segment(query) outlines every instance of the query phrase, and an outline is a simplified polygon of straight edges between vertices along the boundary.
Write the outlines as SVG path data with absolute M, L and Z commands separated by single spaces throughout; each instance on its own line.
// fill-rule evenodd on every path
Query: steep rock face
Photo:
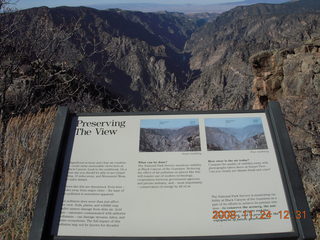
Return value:
M 10 57 L 21 62 L 15 62 L 15 78 L 22 78 L 28 82 L 35 82 L 33 72 L 28 70 L 26 74 L 21 74 L 22 68 L 34 70 L 34 62 L 41 62 L 50 66 L 55 65 L 65 71 L 71 69 L 73 75 L 78 74 L 86 83 L 92 83 L 99 88 L 104 88 L 113 93 L 124 97 L 138 107 L 148 105 L 147 99 L 155 96 L 170 83 L 171 88 L 178 89 L 184 86 L 187 77 L 191 70 L 188 65 L 189 55 L 182 52 L 186 41 L 198 25 L 196 20 L 179 13 L 150 13 L 130 12 L 118 10 L 100 11 L 88 8 L 75 8 L 63 7 L 51 9 L 42 7 L 0 16 L 1 27 L 13 30 L 8 36 L 9 42 L 5 42 L 4 49 L 6 58 L 1 59 L 2 70 L 0 75 L 5 75 L 6 69 L 5 65 Z
M 255 95 L 254 108 L 258 109 L 263 108 L 267 105 L 268 100 L 275 100 L 280 102 L 285 118 L 286 122 L 304 182 L 311 209 L 316 217 L 320 204 L 319 196 L 320 192 L 320 187 L 318 184 L 320 180 L 320 39 L 315 38 L 296 48 L 262 52 L 252 57 L 251 60 L 255 77 L 253 84 L 253 91 Z
M 319 33 L 319 2 L 315 0 L 305 0 L 297 2 L 277 5 L 263 4 L 236 8 L 223 14 L 203 27 L 198 28 L 201 24 L 197 16 L 192 17 L 176 13 L 145 13 L 116 10 L 102 11 L 86 8 L 36 8 L 0 17 L 2 27 L 8 27 L 13 22 L 26 22 L 30 24 L 14 24 L 15 30 L 10 37 L 14 39 L 5 49 L 14 51 L 8 59 L 8 53 L 2 54 L 6 58 L 1 59 L 1 76 L 9 69 L 5 63 L 10 59 L 19 60 L 12 75 L 21 85 L 12 85 L 14 89 L 20 89 L 12 99 L 21 99 L 21 92 L 28 92 L 28 86 L 37 83 L 37 79 L 45 76 L 51 83 L 40 84 L 36 87 L 37 93 L 30 93 L 34 99 L 30 105 L 40 102 L 45 106 L 50 105 L 43 95 L 48 89 L 42 89 L 58 79 L 55 71 L 38 72 L 39 66 L 55 66 L 59 73 L 68 73 L 59 80 L 73 84 L 68 93 L 64 93 L 64 88 L 57 90 L 63 93 L 57 103 L 62 104 L 79 99 L 90 99 L 91 105 L 98 105 L 101 110 L 105 109 L 108 101 L 103 96 L 108 92 L 124 98 L 138 109 L 157 110 L 198 109 L 230 109 L 249 108 L 252 103 L 251 80 L 253 76 L 248 61 L 249 57 L 259 51 L 282 47 L 295 46 Z M 90 90 L 78 94 L 79 85 L 90 85 Z M 78 78 L 72 79 L 76 73 Z M 192 33 L 191 39 L 186 43 Z M 197 28 L 197 33 L 192 34 Z M 6 82 L 14 82 L 10 79 Z M 93 95 L 99 95 L 98 99 Z
M 192 56 L 190 60 L 190 65 L 193 70 L 199 69 L 202 73 L 192 84 L 189 90 L 188 98 L 186 105 L 190 107 L 195 106 L 203 109 L 210 108 L 226 108 L 230 109 L 241 108 L 250 108 L 252 97 L 251 90 L 251 80 L 253 76 L 249 62 L 249 57 L 254 54 L 263 50 L 267 50 L 280 48 L 297 46 L 303 41 L 310 39 L 314 36 L 320 34 L 320 3 L 316 0 L 302 0 L 302 1 L 276 5 L 264 4 L 260 4 L 244 7 L 238 7 L 221 15 L 213 22 L 208 24 L 192 35 L 191 39 L 187 43 L 186 49 L 191 52 Z

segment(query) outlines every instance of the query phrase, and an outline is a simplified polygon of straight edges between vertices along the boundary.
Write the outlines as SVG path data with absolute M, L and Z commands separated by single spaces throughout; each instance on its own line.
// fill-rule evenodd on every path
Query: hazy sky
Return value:
M 181 128 L 186 126 L 190 126 L 199 125 L 198 120 L 196 119 L 165 119 L 157 120 L 159 119 L 153 120 L 141 120 L 141 128 L 146 128 L 165 129 L 174 129 Z
M 224 118 L 218 119 L 220 118 L 217 118 L 213 119 L 206 119 L 205 121 L 205 125 L 211 127 L 215 127 L 234 128 L 242 128 L 251 125 L 262 124 L 261 118 Z
M 61 6 L 86 6 L 90 5 L 109 4 L 113 4 L 118 3 L 116 4 L 127 3 L 146 3 L 169 4 L 192 4 L 197 5 L 214 4 L 218 3 L 237 2 L 242 1 L 240 0 L 186 0 L 19 0 L 16 5 L 17 8 L 20 9 L 35 7 L 44 6 L 52 7 Z

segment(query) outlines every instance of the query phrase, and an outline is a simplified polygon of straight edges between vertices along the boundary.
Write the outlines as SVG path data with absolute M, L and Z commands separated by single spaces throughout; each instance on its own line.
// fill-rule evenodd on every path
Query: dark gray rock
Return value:
M 203 109 L 247 109 L 251 107 L 253 96 L 251 91 L 253 75 L 249 62 L 250 56 L 260 51 L 274 49 L 299 46 L 302 42 L 310 39 L 316 35 L 320 35 L 320 2 L 316 0 L 304 0 L 302 1 L 274 5 L 272 4 L 256 4 L 251 6 L 239 7 L 224 13 L 217 17 L 215 21 L 207 24 L 192 35 L 191 39 L 187 42 L 186 50 L 191 52 L 190 66 L 194 70 L 199 70 L 202 72 L 192 84 L 188 90 L 187 98 L 185 102 L 186 108 Z

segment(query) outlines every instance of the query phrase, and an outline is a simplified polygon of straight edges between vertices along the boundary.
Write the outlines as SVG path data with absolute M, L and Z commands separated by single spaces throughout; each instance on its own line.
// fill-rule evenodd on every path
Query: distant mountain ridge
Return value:
M 259 3 L 267 3 L 278 4 L 286 2 L 288 0 L 245 0 L 243 1 L 231 2 L 211 4 L 198 4 L 197 2 L 191 3 L 170 4 L 160 3 L 114 3 L 110 4 L 88 5 L 91 7 L 103 10 L 108 9 L 118 8 L 120 9 L 132 11 L 153 12 L 165 11 L 172 12 L 182 12 L 186 14 L 203 13 L 207 12 L 210 13 L 221 13 L 229 10 L 237 6 L 242 5 L 247 5 Z

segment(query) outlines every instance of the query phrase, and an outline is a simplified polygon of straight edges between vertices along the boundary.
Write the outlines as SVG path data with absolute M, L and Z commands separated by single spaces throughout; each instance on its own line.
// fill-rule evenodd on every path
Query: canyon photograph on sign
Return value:
M 263 149 L 267 149 L 267 145 L 261 119 L 257 118 L 236 118 L 232 119 L 205 119 L 206 129 L 206 135 L 207 147 L 209 151 L 228 150 L 246 150 Z
M 201 151 L 199 131 L 199 124 L 197 119 L 172 119 L 166 120 L 161 119 L 157 120 L 141 120 L 140 137 L 140 152 L 172 152 L 195 151 Z
M 270 101 L 276 101 L 280 103 L 300 171 L 315 227 L 320 235 L 320 66 L 320 0 L 314 0 L 147 0 L 72 0 L 68 1 L 0 0 L 0 170 L 1 174 L 0 193 L 0 239 L 27 239 L 33 214 L 44 161 L 57 112 L 57 106 L 67 106 L 71 112 L 165 112 L 191 111 L 256 110 L 265 109 Z M 199 138 L 199 123 L 164 128 L 141 123 L 139 144 L 135 147 L 141 156 L 148 152 L 190 152 L 207 151 L 211 154 L 224 154 L 233 150 L 269 150 L 261 124 L 252 124 L 245 126 L 226 126 L 214 125 L 214 120 L 208 120 L 205 127 L 204 139 Z M 205 140 L 207 149 L 200 149 Z

